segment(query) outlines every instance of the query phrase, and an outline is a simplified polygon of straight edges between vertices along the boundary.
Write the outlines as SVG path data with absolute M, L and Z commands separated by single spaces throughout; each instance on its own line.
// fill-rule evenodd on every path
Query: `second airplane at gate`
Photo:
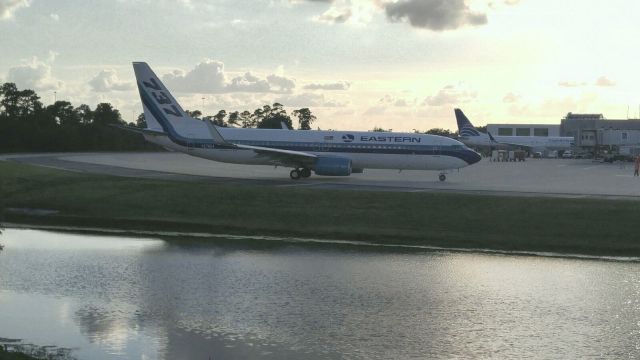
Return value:
M 146 140 L 170 149 L 194 156 L 222 162 L 257 165 L 275 165 L 293 168 L 290 173 L 292 180 L 310 176 L 312 171 L 317 175 L 332 176 L 348 176 L 353 173 L 361 173 L 365 169 L 434 170 L 441 171 L 439 179 L 445 181 L 444 170 L 457 169 L 476 163 L 481 159 L 480 155 L 457 140 L 439 136 L 407 133 L 377 132 L 309 131 L 294 131 L 283 129 L 252 129 L 217 127 L 213 123 L 189 117 L 146 63 L 137 62 L 133 65 L 148 128 L 135 130 L 142 133 Z

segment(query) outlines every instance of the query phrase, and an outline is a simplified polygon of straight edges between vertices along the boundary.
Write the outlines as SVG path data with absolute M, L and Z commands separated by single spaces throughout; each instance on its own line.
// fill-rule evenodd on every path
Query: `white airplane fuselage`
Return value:
M 217 128 L 222 136 L 227 140 L 236 144 L 248 145 L 306 152 L 314 155 L 347 158 L 351 160 L 353 169 L 359 169 L 442 170 L 463 168 L 480 160 L 480 156 L 456 140 L 437 136 L 407 133 L 325 131 L 310 130 L 301 131 L 274 129 L 257 129 Z M 217 147 L 213 144 L 198 139 L 207 139 L 206 125 L 194 123 L 189 131 L 183 135 L 193 140 L 183 144 L 173 141 L 166 135 L 144 134 L 146 140 L 170 149 L 194 156 L 222 162 L 255 165 L 275 165 L 273 160 L 250 151 L 239 149 Z
M 520 146 L 530 148 L 535 151 L 548 150 L 559 150 L 570 149 L 574 141 L 573 137 L 547 137 L 525 136 L 494 136 L 494 141 L 491 140 L 488 135 L 483 134 L 480 136 L 463 136 L 459 137 L 460 141 L 469 146 L 490 146 L 494 147 L 502 145 L 503 146 Z

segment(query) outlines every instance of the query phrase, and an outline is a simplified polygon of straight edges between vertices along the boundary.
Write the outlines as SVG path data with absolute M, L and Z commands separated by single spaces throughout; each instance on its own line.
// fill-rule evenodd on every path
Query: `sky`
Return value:
M 198 109 L 211 116 L 222 109 L 229 111 L 251 110 L 280 101 L 289 111 L 308 106 L 318 119 L 313 125 L 322 129 L 367 130 L 379 127 L 396 131 L 426 130 L 437 127 L 456 130 L 453 108 L 461 107 L 476 126 L 488 123 L 535 123 L 556 124 L 568 113 L 601 113 L 612 120 L 640 116 L 640 83 L 637 14 L 640 14 L 640 2 L 631 0 L 216 0 L 0 0 L 0 82 L 15 82 L 19 88 L 35 89 L 45 104 L 64 99 L 76 105 L 109 102 L 119 108 L 125 121 L 132 121 L 142 110 L 130 62 L 147 61 L 185 109 Z

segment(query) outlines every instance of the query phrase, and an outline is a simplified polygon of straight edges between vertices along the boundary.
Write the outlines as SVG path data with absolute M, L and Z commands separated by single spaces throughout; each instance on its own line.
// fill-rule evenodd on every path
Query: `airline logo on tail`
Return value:
M 464 137 L 476 136 L 480 136 L 480 132 L 473 126 L 469 120 L 460 109 L 454 109 L 457 122 L 459 132 L 459 136 Z

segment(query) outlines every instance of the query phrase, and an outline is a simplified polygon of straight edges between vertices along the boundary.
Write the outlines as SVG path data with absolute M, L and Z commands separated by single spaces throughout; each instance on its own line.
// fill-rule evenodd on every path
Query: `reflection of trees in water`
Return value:
M 3 358 L 3 352 L 9 352 L 25 354 L 36 359 L 59 360 L 75 360 L 76 358 L 72 356 L 72 349 L 53 346 L 43 346 L 32 344 L 26 344 L 21 342 L 21 340 L 5 339 L 0 338 L 0 358 Z
M 2 200 L 0 200 L 0 235 L 1 235 L 3 230 L 4 230 L 3 226 L 4 214 L 4 204 Z M 4 247 L 0 241 L 0 252 L 2 251 Z

